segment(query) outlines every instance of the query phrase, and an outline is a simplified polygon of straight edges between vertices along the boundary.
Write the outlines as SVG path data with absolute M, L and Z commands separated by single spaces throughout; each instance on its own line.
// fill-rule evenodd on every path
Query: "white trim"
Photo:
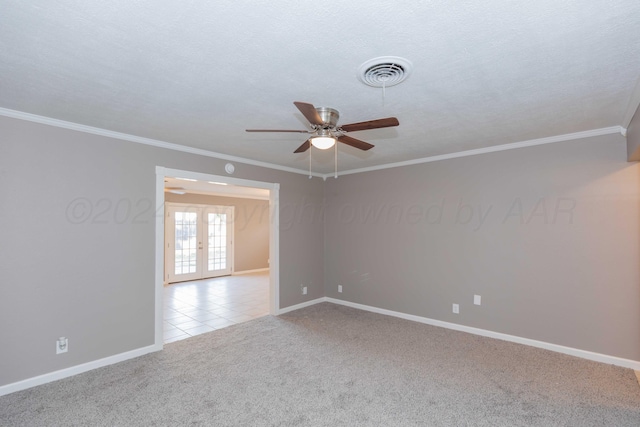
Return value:
M 269 217 L 271 225 L 269 231 L 269 257 L 270 285 L 269 290 L 270 294 L 269 309 L 271 315 L 277 314 L 280 308 L 280 274 L 280 264 L 279 257 L 280 253 L 279 240 L 280 235 L 279 220 L 279 214 L 280 210 L 279 203 L 279 189 L 280 185 L 276 183 L 271 190 L 269 196 L 269 204 L 270 208 Z
M 299 174 L 310 176 L 309 171 L 233 156 L 223 154 L 211 151 L 158 140 L 131 135 L 32 114 L 4 108 L 0 108 L 0 116 L 4 116 L 48 125 L 112 138 L 177 151 L 210 157 Z M 635 112 L 640 102 L 640 78 L 632 97 L 622 126 L 615 126 L 549 137 L 518 142 L 447 154 L 416 159 L 407 161 L 342 171 L 338 175 L 345 175 L 432 162 L 456 158 L 540 145 L 596 136 L 619 133 L 625 136 L 627 128 Z M 323 180 L 334 176 L 334 172 L 326 174 L 311 172 L 312 176 L 323 178 Z
M 0 108 L 0 116 L 3 116 L 57 127 L 116 139 L 182 152 L 247 164 L 255 166 L 295 173 L 309 176 L 309 171 L 239 157 L 169 142 L 127 134 L 61 120 L 4 108 Z M 312 173 L 313 176 L 322 177 L 321 173 Z
M 255 269 L 250 270 L 236 271 L 232 273 L 232 276 L 241 275 L 251 274 L 256 273 L 269 271 L 270 270 L 267 266 L 267 268 L 263 268 Z
M 530 346 L 544 349 L 577 357 L 598 362 L 619 366 L 636 370 L 640 370 L 640 361 L 631 360 L 593 352 L 540 341 L 477 328 L 418 316 L 360 304 L 342 300 L 326 297 L 325 300 L 329 302 L 371 312 L 400 318 L 421 323 L 468 333 Z
M 580 132 L 518 142 L 493 146 L 441 155 L 422 158 L 406 161 L 375 166 L 349 170 L 340 172 L 339 175 L 346 175 L 372 171 L 420 164 L 476 155 L 508 150 L 528 147 L 546 144 L 562 142 L 578 139 L 619 133 L 625 136 L 626 130 L 620 126 L 613 126 L 611 127 L 603 128 Z M 322 175 L 322 179 L 326 179 L 334 176 L 334 173 Z
M 279 315 L 283 314 L 303 308 L 314 305 L 320 303 L 329 301 L 330 300 L 326 297 L 323 297 L 301 303 L 281 309 L 278 311 L 277 315 Z
M 95 369 L 114 364 L 127 360 L 142 356 L 149 353 L 162 350 L 162 346 L 152 345 L 112 356 L 111 356 L 82 364 L 67 368 L 45 374 L 2 386 L 0 386 L 0 396 L 6 395 L 12 393 L 48 383 L 69 377 Z
M 636 82 L 635 86 L 631 94 L 625 115 L 622 122 L 622 127 L 626 129 L 630 124 L 640 105 L 640 77 Z
M 165 226 L 164 221 L 165 215 L 164 168 L 156 166 L 156 186 L 155 235 L 155 293 L 154 297 L 155 305 L 155 322 L 154 343 L 162 349 L 163 345 L 163 297 L 165 282 L 165 253 L 164 249 L 165 243 Z

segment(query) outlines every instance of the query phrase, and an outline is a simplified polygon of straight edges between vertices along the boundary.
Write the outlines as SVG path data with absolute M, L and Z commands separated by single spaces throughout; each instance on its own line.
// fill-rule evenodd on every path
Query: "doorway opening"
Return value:
M 155 346 L 187 337 L 183 333 L 188 330 L 191 336 L 267 314 L 277 314 L 279 305 L 278 220 L 278 200 L 279 184 L 261 182 L 160 167 L 156 167 L 156 240 L 156 297 Z M 252 242 L 238 242 L 250 250 L 253 262 L 247 262 L 248 256 L 234 258 L 234 245 L 251 232 L 257 232 Z M 249 216 L 254 222 L 259 216 L 261 231 L 245 230 Z M 256 265 L 256 257 L 267 259 Z M 252 206 L 250 199 L 256 201 Z

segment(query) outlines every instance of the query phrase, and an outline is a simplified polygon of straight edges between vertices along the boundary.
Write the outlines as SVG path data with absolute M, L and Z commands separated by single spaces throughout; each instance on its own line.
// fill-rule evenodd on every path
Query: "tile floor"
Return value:
M 165 344 L 263 316 L 269 314 L 269 272 L 264 272 L 235 276 L 230 276 L 171 284 L 164 287 L 164 340 Z

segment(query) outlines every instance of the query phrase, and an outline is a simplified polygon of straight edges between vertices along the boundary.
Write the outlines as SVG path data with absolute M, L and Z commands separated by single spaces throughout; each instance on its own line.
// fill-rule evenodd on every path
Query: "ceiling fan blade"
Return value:
M 368 121 L 341 125 L 340 128 L 346 132 L 350 132 L 357 131 L 374 129 L 381 128 L 397 126 L 399 125 L 398 119 L 394 117 L 386 118 Z
M 166 192 L 174 194 L 183 195 L 187 193 L 187 191 L 182 187 L 165 187 L 164 190 Z
M 307 151 L 310 147 L 311 143 L 309 138 L 307 141 L 306 141 L 299 147 L 293 152 L 295 153 L 299 153 Z
M 302 133 L 311 133 L 310 131 L 306 130 L 283 130 L 263 129 L 246 129 L 246 132 L 283 132 Z
M 300 102 L 294 102 L 294 104 L 309 122 L 314 125 L 322 125 L 323 121 L 313 105 L 308 103 Z
M 351 137 L 346 135 L 341 136 L 336 139 L 341 142 L 351 146 L 365 151 L 370 149 L 374 147 L 375 146 L 371 144 Z

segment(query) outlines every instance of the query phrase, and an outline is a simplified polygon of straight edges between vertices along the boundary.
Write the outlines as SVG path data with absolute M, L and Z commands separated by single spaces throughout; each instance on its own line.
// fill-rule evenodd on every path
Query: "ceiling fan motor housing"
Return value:
M 335 127 L 338 121 L 339 117 L 339 112 L 335 109 L 324 107 L 316 107 L 316 111 L 317 111 L 323 123 L 322 128 L 326 129 Z

